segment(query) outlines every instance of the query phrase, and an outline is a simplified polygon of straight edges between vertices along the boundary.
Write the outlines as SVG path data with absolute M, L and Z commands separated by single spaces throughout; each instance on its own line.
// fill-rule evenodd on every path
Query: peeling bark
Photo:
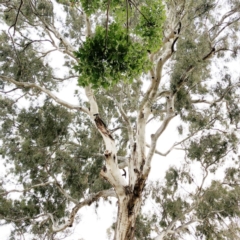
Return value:
M 107 128 L 106 124 L 103 122 L 99 115 L 100 114 L 94 114 L 95 118 L 94 120 L 97 127 L 100 132 L 101 130 L 101 133 L 108 137 L 112 140 L 114 141 L 114 140 L 111 134 Z
M 144 186 L 145 180 L 144 181 L 140 180 L 138 184 L 134 187 L 134 191 L 133 191 L 128 187 L 125 188 L 125 190 L 126 196 L 123 198 L 119 198 L 118 205 L 118 215 L 114 240 L 129 240 L 134 238 L 135 228 L 136 219 L 138 214 L 140 210 L 141 204 L 142 198 L 141 200 L 142 191 Z

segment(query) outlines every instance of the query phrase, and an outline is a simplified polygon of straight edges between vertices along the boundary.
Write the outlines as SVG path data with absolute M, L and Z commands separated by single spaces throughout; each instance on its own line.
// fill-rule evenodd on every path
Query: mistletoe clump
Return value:
M 79 72 L 80 76 L 78 81 L 80 86 L 86 86 L 90 85 L 94 88 L 102 87 L 107 88 L 116 84 L 121 80 L 124 80 L 130 82 L 136 77 L 141 74 L 143 70 L 147 70 L 150 66 L 147 56 L 147 52 L 141 44 L 137 42 L 133 42 L 125 30 L 120 24 L 112 23 L 107 30 L 101 26 L 97 26 L 95 36 L 87 38 L 82 47 L 75 54 L 79 61 L 77 66 L 75 66 L 75 70 Z

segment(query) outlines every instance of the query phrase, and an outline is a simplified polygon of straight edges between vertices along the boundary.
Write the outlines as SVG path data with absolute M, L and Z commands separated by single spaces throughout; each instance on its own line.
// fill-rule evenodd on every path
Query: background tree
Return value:
M 83 206 L 91 205 L 101 199 L 117 198 L 118 214 L 112 229 L 115 240 L 144 239 L 178 239 L 190 237 L 200 239 L 239 239 L 239 201 L 240 197 L 238 148 L 239 140 L 239 80 L 228 67 L 237 60 L 239 49 L 239 33 L 240 5 L 238 0 L 225 2 L 210 0 L 170 0 L 166 1 L 154 0 L 101 0 L 58 0 L 54 1 L 46 0 L 1 1 L 1 21 L 6 30 L 1 31 L 0 58 L 1 63 L 0 76 L 1 95 L 0 99 L 1 143 L 0 152 L 8 171 L 1 181 L 1 194 L 0 215 L 3 224 L 11 223 L 13 227 L 12 240 L 16 234 L 30 236 L 34 239 L 58 239 L 68 233 L 68 229 L 77 223 L 77 216 Z M 159 182 L 146 184 L 154 155 L 166 156 L 177 147 L 184 151 L 183 163 L 170 167 L 165 176 L 160 176 Z M 156 143 L 174 117 L 178 123 L 177 127 L 181 140 L 177 142 L 164 154 Z M 59 97 L 58 91 L 73 79 L 78 86 L 75 93 L 80 104 L 74 105 L 67 101 L 69 96 Z M 141 212 L 141 205 L 145 205 L 150 197 L 154 200 L 157 210 L 147 217 Z M 18 187 L 12 189 L 7 180 L 12 179 Z M 10 197 L 12 192 L 21 192 L 18 199 Z M 59 58 L 65 59 L 62 67 L 58 62 Z M 221 176 L 214 180 L 214 175 Z M 199 175 L 195 174 L 197 167 Z

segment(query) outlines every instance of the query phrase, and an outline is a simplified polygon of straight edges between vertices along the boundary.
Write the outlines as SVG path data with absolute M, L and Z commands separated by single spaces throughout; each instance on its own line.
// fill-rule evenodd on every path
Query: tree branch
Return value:
M 202 99 L 199 99 L 191 100 L 192 103 L 206 103 L 212 105 L 214 104 L 222 101 L 226 94 L 234 88 L 236 87 L 240 87 L 240 83 L 236 83 L 236 84 L 228 86 L 225 90 L 221 97 L 220 96 L 217 100 L 211 101 L 206 100 Z
M 54 79 L 58 81 L 62 81 L 60 82 L 71 79 L 72 78 L 77 78 L 80 76 L 76 75 L 72 75 L 74 76 L 70 76 L 62 78 L 57 77 L 53 76 L 51 77 Z
M 32 189 L 39 187 L 48 185 L 53 183 L 52 181 L 48 181 L 48 182 L 37 184 L 30 187 L 26 188 L 22 190 L 14 189 L 7 191 L 1 192 L 0 194 L 1 196 L 10 194 L 11 193 L 16 192 L 20 193 L 27 192 Z
M 45 214 L 51 219 L 53 226 L 52 224 L 52 228 L 53 232 L 58 232 L 62 231 L 68 227 L 71 227 L 74 221 L 76 215 L 79 209 L 87 205 L 89 206 L 94 202 L 100 198 L 115 197 L 116 197 L 115 191 L 112 189 L 107 189 L 109 190 L 104 190 L 97 193 L 93 194 L 83 201 L 75 205 L 76 206 L 72 208 L 70 215 L 66 223 L 58 225 L 58 224 L 54 219 L 53 215 L 50 213 Z
M 134 141 L 133 133 L 133 129 L 130 122 L 128 117 L 126 113 L 122 107 L 120 103 L 111 97 L 116 105 L 117 105 L 119 111 L 121 115 L 127 126 L 128 132 L 129 141 L 131 146 L 133 145 Z
M 4 216 L 0 214 L 1 219 L 3 219 L 7 221 L 14 222 L 19 222 L 29 220 L 37 219 L 41 217 L 43 217 L 47 214 L 40 214 L 36 216 L 30 217 L 26 217 L 15 219 Z
M 70 109 L 73 109 L 78 110 L 85 113 L 89 115 L 90 113 L 88 109 L 75 105 L 70 104 L 66 102 L 65 101 L 60 99 L 49 90 L 38 85 L 34 83 L 20 82 L 13 79 L 13 78 L 1 75 L 0 74 L 0 78 L 4 80 L 14 84 L 17 86 L 25 88 L 33 88 L 37 89 L 46 94 L 55 101 L 59 104 L 66 107 Z
M 15 34 L 16 26 L 19 14 L 20 11 L 23 4 L 23 0 L 19 0 L 21 1 L 19 7 L 17 11 L 17 13 L 14 23 L 10 26 L 9 31 L 13 26 L 14 28 L 13 37 Z
M 125 180 L 122 176 L 118 166 L 117 154 L 117 150 L 114 138 L 112 136 L 106 125 L 102 120 L 99 114 L 98 105 L 92 89 L 88 86 L 89 87 L 85 87 L 85 92 L 87 97 L 90 104 L 90 114 L 89 114 L 92 121 L 101 135 L 104 141 L 106 149 L 104 153 L 105 156 L 106 166 L 101 170 L 100 175 L 108 181 L 111 185 L 115 187 L 116 192 L 118 196 L 123 195 L 125 195 L 124 185 L 125 186 L 127 185 Z
M 231 10 L 222 16 L 222 17 L 218 24 L 212 27 L 209 31 L 209 32 L 211 31 L 215 31 L 216 28 L 221 26 L 227 18 L 228 18 L 236 13 L 239 13 L 239 6 L 235 7 L 237 8 Z M 214 34 L 213 35 L 212 40 L 216 39 L 224 29 L 228 27 L 235 22 L 239 21 L 240 18 L 239 17 L 231 21 L 226 23 L 225 26 L 222 27 L 219 31 Z
M 72 46 L 60 33 L 53 24 L 48 23 L 38 14 L 37 10 L 31 0 L 30 3 L 33 13 L 35 14 L 46 29 L 47 30 L 53 33 L 56 38 L 65 46 L 65 50 L 63 52 L 67 54 L 71 57 L 77 61 L 79 60 L 74 56 L 73 51 L 74 53 L 74 48 Z M 54 44 L 55 44 L 53 39 L 50 37 L 52 40 Z M 50 34 L 48 31 L 48 35 L 50 36 Z M 56 48 L 56 45 L 55 46 Z
M 174 105 L 173 107 L 174 101 L 174 97 L 168 96 L 167 99 L 167 111 L 164 121 L 163 119 L 162 125 L 157 129 L 156 133 L 151 135 L 151 145 L 148 153 L 147 160 L 147 164 L 149 168 L 150 166 L 151 160 L 153 155 L 155 152 L 157 141 L 158 139 L 164 131 L 173 117 L 177 116 L 176 115 L 174 112 Z
M 107 44 L 108 32 L 108 28 L 109 14 L 111 0 L 108 0 L 107 8 L 106 19 L 106 26 L 105 41 L 105 50 L 107 48 Z
M 67 199 L 76 204 L 78 204 L 79 201 L 73 198 L 65 191 L 64 190 L 61 186 L 60 183 L 59 183 L 54 175 L 49 173 L 50 176 L 54 178 L 56 186 L 57 186 L 59 190 Z
M 197 133 L 202 130 L 200 129 L 196 131 L 190 135 L 179 142 L 174 143 L 170 149 L 164 153 L 161 152 L 155 149 L 155 154 L 161 155 L 162 156 L 166 156 L 177 146 L 181 144 L 192 137 Z M 150 148 L 150 145 L 148 144 L 146 144 L 146 147 Z M 179 149 L 177 150 L 181 150 L 183 149 Z

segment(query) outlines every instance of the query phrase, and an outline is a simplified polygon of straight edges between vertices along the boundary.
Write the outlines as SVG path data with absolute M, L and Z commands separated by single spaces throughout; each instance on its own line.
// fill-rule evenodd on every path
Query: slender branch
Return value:
M 179 148 L 176 149 L 175 146 L 176 146 L 182 143 L 183 142 L 179 142 L 174 144 L 173 145 L 169 150 L 164 153 L 161 152 L 155 149 L 155 154 L 157 154 L 161 156 L 166 156 L 174 149 L 179 150 L 183 150 Z M 150 145 L 148 144 L 146 144 L 146 147 L 150 148 Z
M 24 0 L 21 0 L 19 7 L 17 11 L 17 16 L 16 14 L 15 22 L 10 26 L 9 30 L 13 27 L 14 27 L 14 31 L 13 36 L 15 35 L 16 26 L 17 22 L 21 7 L 22 7 L 23 1 Z
M 203 60 L 203 61 L 210 58 L 212 56 L 216 49 L 215 48 L 214 46 L 209 53 L 201 59 Z
M 25 93 L 19 97 L 15 100 L 15 103 L 19 101 L 18 100 L 22 98 L 28 94 L 28 92 Z
M 179 232 L 185 229 L 191 224 L 196 222 L 200 222 L 202 220 L 199 219 L 198 221 L 194 219 L 195 220 L 191 220 L 186 223 L 185 223 L 181 225 L 175 229 L 174 230 L 175 232 Z
M 189 208 L 182 212 L 182 214 L 174 219 L 169 223 L 167 228 L 160 233 L 154 240 L 164 240 L 167 235 L 169 234 L 173 234 L 177 232 L 179 232 L 191 224 L 195 222 L 202 222 L 202 220 L 194 216 L 194 218 L 184 224 L 181 225 L 175 229 L 174 228 L 174 227 L 178 221 L 179 222 L 182 218 L 184 218 L 195 209 L 196 209 L 197 206 L 202 199 L 202 197 L 198 197 L 196 202 L 192 204 Z
M 67 54 L 71 57 L 77 61 L 78 61 L 76 57 L 75 57 L 73 53 L 74 49 L 71 45 L 60 33 L 53 24 L 48 23 L 38 14 L 37 10 L 31 0 L 30 3 L 33 13 L 35 14 L 46 29 L 47 30 L 53 33 L 56 38 L 65 46 L 65 50 L 63 52 Z M 49 33 L 48 33 L 49 35 L 51 34 Z M 52 40 L 54 43 L 53 39 Z
M 149 106 L 154 100 L 157 96 L 158 87 L 159 87 L 161 81 L 162 75 L 162 70 L 164 65 L 172 55 L 171 47 L 171 43 L 167 43 L 166 48 L 163 53 L 161 58 L 157 61 L 155 73 L 155 74 L 152 72 L 150 73 L 155 75 L 152 75 L 151 78 L 151 83 L 140 104 L 139 108 L 140 112 L 144 109 L 146 110 Z
M 172 94 L 171 93 L 169 90 L 162 90 L 164 91 L 159 92 L 157 96 L 158 98 L 165 97 L 166 97 Z
M 1 196 L 6 195 L 7 195 L 14 192 L 16 193 L 16 192 L 20 193 L 27 192 L 32 189 L 39 187 L 48 185 L 53 183 L 52 181 L 48 181 L 48 182 L 37 184 L 27 188 L 21 190 L 17 189 L 13 189 L 8 191 L 1 192 L 0 194 Z
M 27 48 L 32 44 L 36 42 L 48 42 L 53 43 L 48 39 L 44 39 L 46 40 L 30 40 L 27 44 L 26 42 L 25 46 L 22 51 L 23 51 Z M 21 33 L 21 37 L 22 35 L 25 39 L 27 37 L 24 37 Z
M 52 52 L 59 50 L 57 49 L 53 49 L 51 50 L 50 50 L 46 52 L 42 53 L 44 52 L 41 52 L 41 56 L 38 57 L 38 59 L 45 57 Z
M 212 27 L 209 31 L 210 33 L 210 31 L 214 31 L 216 27 L 217 27 L 221 26 L 224 22 L 225 19 L 233 15 L 234 14 L 239 12 L 239 7 L 235 7 L 237 8 L 231 10 L 222 16 L 222 17 L 218 24 Z M 237 18 L 236 19 L 225 24 L 225 26 L 223 27 L 217 32 L 215 34 L 212 38 L 213 40 L 217 38 L 223 30 L 231 25 L 236 22 L 239 21 L 240 18 L 239 17 Z
M 127 32 L 127 43 L 128 41 L 129 37 L 128 33 L 129 35 L 129 7 L 128 0 L 125 0 L 126 4 L 126 11 L 127 15 L 126 13 L 126 18 L 127 22 L 126 20 Z
M 117 106 L 121 115 L 123 118 L 127 126 L 128 132 L 129 137 L 130 145 L 132 145 L 134 141 L 133 133 L 133 129 L 130 122 L 128 117 L 126 113 L 122 107 L 120 103 L 115 100 L 114 101 L 114 102 Z
M 14 84 L 17 86 L 25 88 L 33 88 L 37 89 L 46 94 L 51 98 L 61 105 L 66 107 L 70 109 L 73 109 L 78 110 L 85 113 L 89 115 L 90 113 L 88 109 L 76 105 L 70 104 L 68 103 L 63 100 L 60 99 L 49 90 L 38 85 L 34 83 L 20 82 L 17 81 L 10 77 L 5 76 L 1 75 L 0 74 L 0 78 L 1 78 L 4 80 Z
M 136 9 L 143 17 L 148 23 L 150 23 L 146 16 L 139 10 L 137 6 L 132 0 L 128 0 L 130 4 L 131 3 Z
M 54 76 L 52 76 L 52 78 L 59 81 L 63 81 L 68 80 L 72 78 L 77 78 L 80 76 L 76 75 L 72 75 L 74 76 L 69 76 L 67 77 L 61 78 Z
M 198 188 L 195 195 L 198 197 L 199 197 L 203 189 L 203 185 L 204 185 L 206 178 L 207 180 L 208 175 L 208 171 L 207 167 L 203 166 L 203 163 L 201 163 L 204 170 L 205 171 L 203 176 L 202 181 L 200 185 L 200 187 L 198 187 Z
M 214 102 L 209 101 L 204 99 L 193 99 L 192 98 L 191 103 L 196 104 L 200 103 L 204 103 L 212 105 Z
M 45 214 L 51 219 L 53 225 L 52 226 L 53 233 L 54 232 L 58 232 L 62 231 L 68 227 L 71 227 L 74 221 L 75 217 L 75 216 L 79 210 L 80 209 L 85 206 L 87 205 L 89 206 L 94 202 L 98 200 L 99 198 L 116 197 L 115 191 L 112 189 L 107 189 L 109 190 L 104 190 L 97 193 L 91 195 L 83 201 L 82 201 L 75 205 L 76 206 L 72 208 L 70 215 L 66 223 L 58 225 L 58 224 L 54 219 L 53 215 L 50 213 Z
M 52 46 L 56 48 L 57 50 L 58 47 L 54 39 L 53 40 L 53 36 L 52 36 L 50 31 L 46 28 L 45 29 L 45 30 L 51 40 L 50 43 L 51 41 Z
M 19 222 L 29 220 L 38 219 L 38 218 L 46 216 L 46 214 L 40 214 L 36 216 L 30 217 L 24 217 L 16 219 L 10 218 L 0 214 L 0 218 L 10 222 Z
M 156 132 L 156 133 L 151 135 L 151 144 L 148 154 L 147 159 L 147 163 L 149 166 L 153 155 L 155 152 L 157 141 L 158 139 L 164 131 L 173 117 L 175 116 L 175 113 L 171 113 L 173 112 L 166 114 L 166 116 L 164 120 L 161 125 Z
M 16 56 L 17 61 L 16 61 L 18 64 L 20 69 L 21 67 L 21 62 L 17 51 L 15 45 L 15 43 L 12 36 L 10 32 L 10 28 L 8 31 L 9 36 L 11 40 L 14 52 Z
M 191 100 L 192 103 L 206 103 L 212 105 L 214 104 L 222 101 L 226 94 L 234 88 L 236 87 L 240 87 L 240 83 L 236 83 L 236 84 L 228 86 L 225 90 L 221 97 L 220 96 L 217 100 L 211 101 L 210 101 L 203 99 L 199 99 Z
M 198 130 L 197 130 L 187 137 L 182 140 L 178 142 L 174 143 L 170 149 L 164 153 L 159 152 L 161 151 L 155 150 L 155 153 L 162 156 L 166 156 L 174 149 L 179 150 L 183 150 L 180 148 L 174 148 L 177 146 L 183 143 L 187 140 L 194 136 L 196 134 L 202 130 L 200 129 Z M 150 148 L 150 145 L 148 144 L 145 145 L 149 148 Z
M 78 204 L 79 201 L 73 198 L 61 187 L 60 183 L 59 183 L 53 173 L 52 175 L 48 170 L 48 174 L 55 180 L 55 183 L 59 190 L 67 199 L 76 204 Z
M 8 91 L 0 91 L 1 92 L 5 94 L 12 92 L 20 88 L 17 87 L 15 88 L 14 88 Z
M 108 0 L 107 13 L 106 26 L 105 41 L 105 50 L 107 47 L 107 42 L 108 32 L 108 28 L 109 14 L 111 0 Z

